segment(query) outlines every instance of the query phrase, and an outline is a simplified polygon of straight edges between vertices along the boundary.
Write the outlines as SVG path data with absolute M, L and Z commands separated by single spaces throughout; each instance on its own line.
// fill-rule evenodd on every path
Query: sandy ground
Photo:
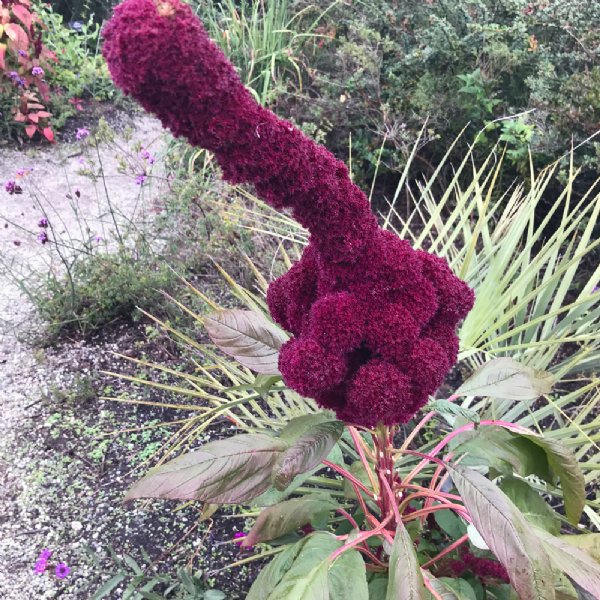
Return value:
M 148 159 L 140 156 L 141 149 L 147 149 L 153 154 L 165 150 L 160 124 L 152 118 L 144 116 L 130 120 L 111 144 L 101 143 L 98 153 L 88 140 L 54 146 L 27 147 L 23 150 L 0 147 L 0 256 L 3 266 L 0 270 L 0 445 L 0 596 L 3 600 L 27 600 L 35 598 L 86 598 L 85 592 L 73 595 L 68 585 L 51 577 L 34 576 L 33 567 L 40 550 L 61 540 L 63 555 L 68 557 L 79 544 L 86 524 L 78 521 L 57 523 L 56 516 L 45 514 L 43 507 L 32 507 L 39 485 L 51 487 L 52 481 L 44 481 L 43 468 L 32 475 L 26 452 L 35 451 L 35 443 L 24 452 L 26 431 L 40 414 L 38 404 L 51 388 L 64 388 L 72 378 L 72 366 L 82 356 L 77 347 L 62 355 L 33 349 L 23 342 L 22 335 L 36 326 L 32 308 L 13 277 L 22 277 L 31 269 L 41 273 L 63 268 L 51 243 L 43 244 L 36 237 L 43 232 L 63 244 L 63 254 L 68 257 L 70 244 L 76 246 L 84 239 L 97 244 L 108 244 L 117 227 L 133 222 L 139 223 L 151 217 L 157 190 L 136 184 L 135 174 L 147 166 Z M 130 149 L 132 160 L 123 174 L 116 156 L 118 149 Z M 6 181 L 14 181 L 23 188 L 23 193 L 10 195 L 4 188 Z M 94 182 L 83 170 L 97 172 L 101 162 L 106 177 Z M 86 370 L 100 359 L 97 352 L 83 349 L 88 355 Z M 49 228 L 38 227 L 38 223 L 43 217 L 49 220 Z M 117 217 L 113 220 L 108 209 L 110 202 Z M 124 130 L 131 126 L 131 139 Z

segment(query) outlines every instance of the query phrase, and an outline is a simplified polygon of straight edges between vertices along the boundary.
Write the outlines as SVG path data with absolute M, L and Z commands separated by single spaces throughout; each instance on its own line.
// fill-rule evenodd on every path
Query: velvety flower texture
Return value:
M 302 394 L 315 398 L 322 406 L 334 409 L 341 419 L 360 425 L 395 424 L 408 421 L 442 382 L 458 353 L 456 326 L 473 305 L 473 294 L 466 284 L 454 276 L 444 260 L 413 248 L 405 241 L 379 228 L 364 193 L 351 182 L 346 166 L 323 147 L 310 140 L 296 128 L 259 105 L 242 84 L 230 62 L 215 45 L 189 7 L 178 0 L 124 0 L 104 29 L 104 54 L 115 82 L 155 115 L 176 135 L 185 137 L 193 144 L 213 152 L 228 182 L 252 184 L 259 196 L 277 209 L 287 208 L 312 235 L 300 261 L 270 285 L 267 298 L 272 317 L 294 336 L 281 350 L 279 365 L 285 383 Z

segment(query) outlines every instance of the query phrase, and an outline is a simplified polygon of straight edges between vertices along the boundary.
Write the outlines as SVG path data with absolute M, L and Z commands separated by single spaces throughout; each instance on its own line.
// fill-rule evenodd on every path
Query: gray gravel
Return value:
M 42 351 L 26 344 L 27 333 L 39 328 L 31 305 L 5 271 L 0 273 L 0 407 L 0 599 L 5 600 L 25 600 L 41 598 L 88 598 L 91 593 L 88 587 L 90 566 L 81 561 L 72 577 L 60 581 L 49 575 L 34 575 L 33 567 L 40 550 L 46 547 L 54 550 L 56 559 L 68 562 L 80 554 L 83 541 L 93 544 L 98 535 L 93 523 L 85 522 L 87 504 L 94 489 L 64 490 L 64 499 L 80 506 L 66 506 L 62 514 L 47 514 L 46 491 L 61 491 L 62 480 L 53 451 L 39 446 L 43 441 L 35 434 L 53 412 L 48 405 L 55 390 L 72 390 L 75 382 L 92 375 L 96 364 L 104 359 L 116 345 L 105 344 L 99 347 L 76 344 L 53 351 Z M 106 214 L 106 196 L 103 186 L 78 173 L 85 165 L 84 142 L 28 149 L 24 150 L 0 148 L 0 223 L 0 250 L 3 262 L 12 264 L 11 271 L 23 274 L 29 269 L 61 269 L 49 245 L 43 246 L 19 227 L 35 230 L 45 208 L 60 235 L 78 237 L 81 222 L 88 223 L 92 233 L 109 240 L 114 226 Z M 105 170 L 108 195 L 125 220 L 134 218 L 138 223 L 151 215 L 159 190 L 141 191 L 131 174 L 120 173 L 114 147 L 102 145 L 99 153 Z M 115 143 L 123 147 L 138 143 L 154 152 L 164 147 L 159 122 L 145 116 L 132 121 L 133 138 L 116 137 Z M 27 169 L 28 173 L 21 181 L 23 195 L 7 195 L 3 183 L 14 178 L 17 169 Z M 80 197 L 75 201 L 75 189 L 80 189 Z

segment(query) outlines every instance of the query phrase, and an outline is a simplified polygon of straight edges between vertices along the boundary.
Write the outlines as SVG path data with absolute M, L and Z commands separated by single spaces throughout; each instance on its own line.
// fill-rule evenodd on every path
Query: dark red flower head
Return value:
M 275 208 L 287 208 L 312 235 L 300 261 L 269 287 L 267 300 L 273 318 L 294 336 L 281 350 L 279 365 L 284 381 L 292 388 L 330 408 L 348 422 L 370 426 L 380 423 L 393 424 L 408 421 L 440 384 L 457 356 L 456 326 L 473 305 L 473 293 L 465 283 L 455 277 L 444 260 L 413 248 L 405 241 L 379 227 L 363 192 L 352 183 L 345 165 L 290 124 L 255 102 L 222 52 L 214 44 L 190 8 L 178 0 L 124 0 L 104 29 L 104 54 L 116 84 L 156 115 L 176 135 L 186 137 L 192 144 L 213 151 L 227 181 L 252 184 L 258 195 Z

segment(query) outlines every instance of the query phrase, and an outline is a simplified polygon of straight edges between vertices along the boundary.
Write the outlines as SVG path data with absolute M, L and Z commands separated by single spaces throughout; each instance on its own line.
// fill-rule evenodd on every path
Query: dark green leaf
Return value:
M 308 432 L 315 426 L 327 422 L 335 420 L 335 414 L 330 411 L 322 411 L 320 412 L 312 413 L 292 418 L 280 432 L 279 437 L 288 443 L 291 444 Z
M 454 541 L 464 535 L 467 531 L 467 527 L 463 520 L 450 510 L 441 510 L 434 513 L 434 518 L 439 527 Z
M 258 496 L 269 487 L 272 469 L 288 445 L 281 440 L 262 434 L 245 434 L 206 444 L 199 450 L 181 456 L 152 470 L 128 491 L 125 500 L 140 498 L 162 498 L 200 500 L 217 504 L 245 502 Z
M 533 526 L 529 524 L 517 508 L 500 489 L 478 472 L 462 467 L 448 466 L 452 478 L 467 508 L 475 526 L 487 544 L 507 570 L 512 584 L 522 600 L 554 600 L 555 596 L 552 571 L 549 558 L 533 531 Z
M 549 506 L 539 493 L 532 488 L 526 481 L 512 477 L 505 477 L 499 485 L 499 487 L 517 507 L 525 517 L 529 521 L 555 535 L 559 533 L 561 528 L 561 522 L 554 510 Z
M 261 315 L 253 311 L 237 309 L 219 311 L 204 317 L 204 324 L 213 343 L 225 353 L 233 357 L 246 367 L 261 374 L 278 375 L 278 360 L 279 350 L 283 343 L 287 340 L 287 336 L 278 328 L 269 322 Z
M 415 550 L 414 544 L 403 523 L 399 522 L 397 527 L 390 556 L 388 582 L 386 600 L 425 600 L 425 588 L 420 567 Z
M 497 398 L 519 401 L 534 400 L 540 396 L 551 392 L 554 381 L 550 374 L 542 371 L 537 371 L 519 363 L 509 357 L 500 357 L 486 363 L 470 377 L 456 390 L 455 395 L 460 396 L 489 396 Z
M 381 576 L 376 576 L 369 582 L 368 586 L 369 600 L 385 600 L 386 598 L 388 581 L 387 577 Z
M 317 423 L 292 442 L 287 450 L 278 458 L 277 463 L 273 471 L 273 483 L 276 489 L 283 490 L 287 487 L 296 475 L 309 471 L 317 466 L 327 457 L 341 435 L 343 431 L 344 425 L 341 421 L 334 420 Z
M 291 532 L 295 531 L 302 526 L 310 523 L 318 516 L 336 509 L 339 505 L 329 496 L 325 494 L 314 494 L 286 501 L 264 509 L 261 513 L 244 541 L 244 545 L 251 546 L 261 542 L 272 540 Z
M 560 478 L 561 489 L 563 494 L 566 515 L 570 522 L 575 525 L 579 522 L 585 503 L 585 479 L 577 458 L 572 451 L 560 442 L 550 438 L 546 438 L 532 433 L 531 435 L 519 434 L 522 438 L 527 439 L 545 452 L 549 466 L 554 477 Z

